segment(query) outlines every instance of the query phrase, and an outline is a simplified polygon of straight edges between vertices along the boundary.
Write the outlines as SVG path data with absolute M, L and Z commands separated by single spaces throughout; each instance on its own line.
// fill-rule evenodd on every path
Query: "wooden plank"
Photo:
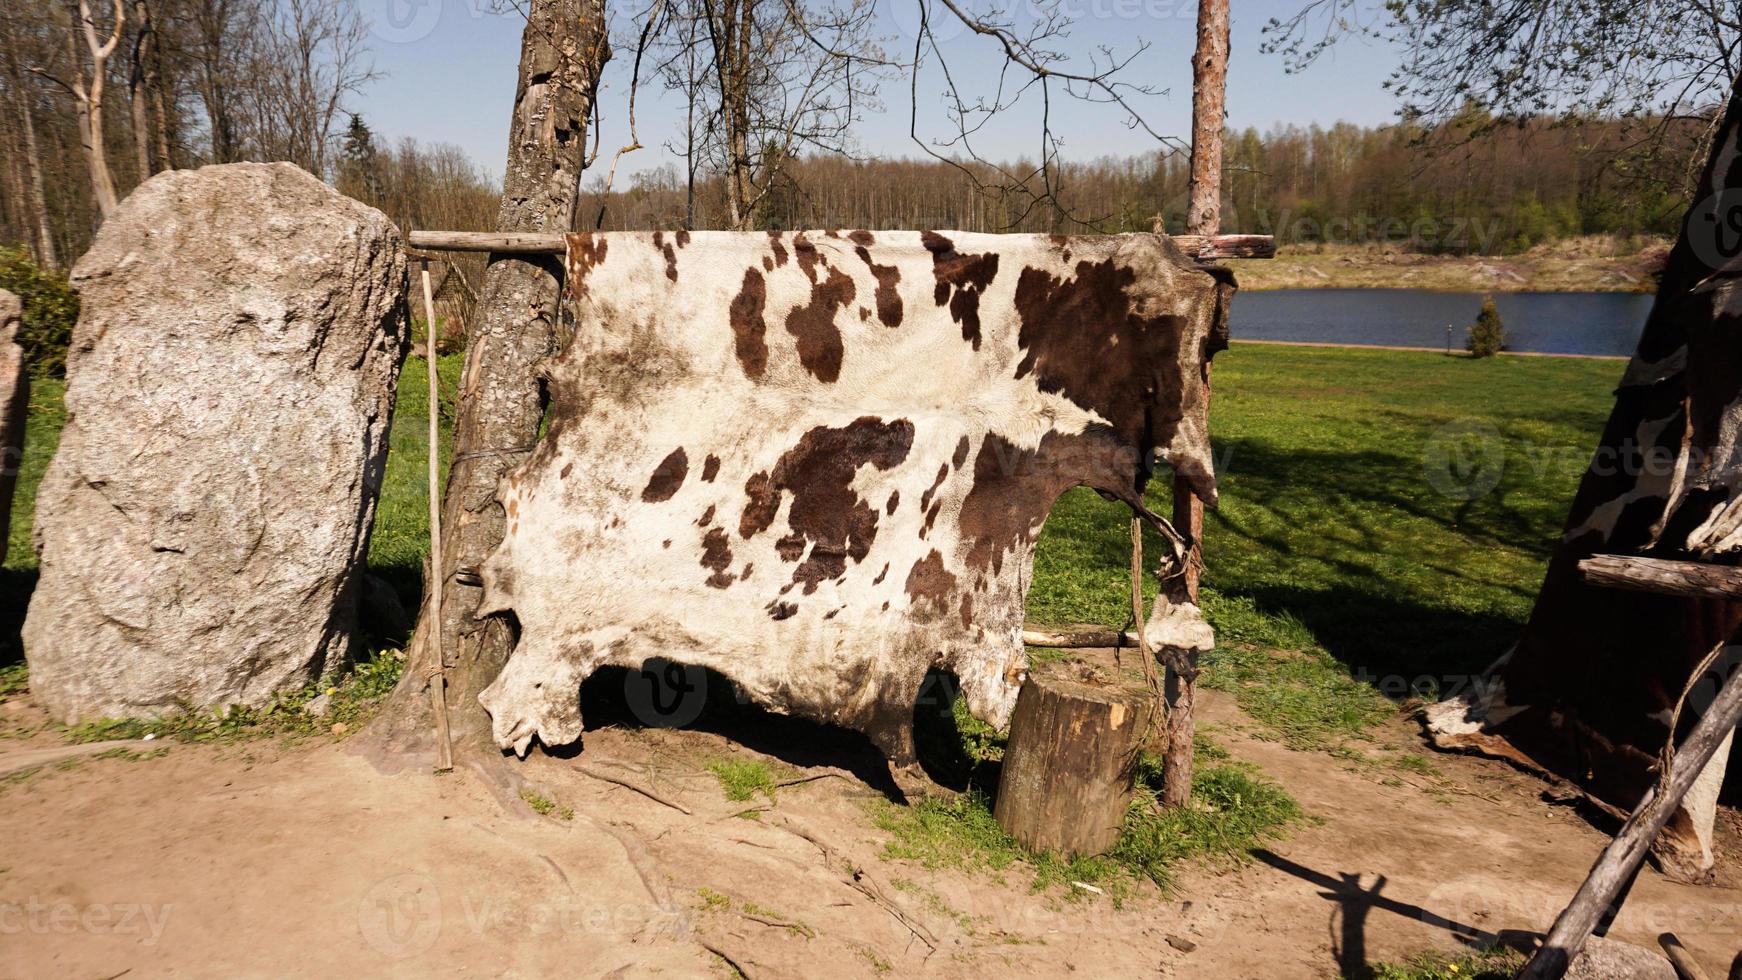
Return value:
M 411 231 L 407 237 L 409 246 L 416 249 L 447 251 L 472 251 L 508 254 L 561 254 L 565 249 L 564 235 L 558 234 L 434 231 Z M 1174 243 L 1189 256 L 1202 260 L 1273 258 L 1277 252 L 1274 236 L 1258 235 L 1220 235 L 1210 236 L 1180 235 L 1173 238 Z
M 1603 851 L 1572 901 L 1558 917 L 1545 940 L 1518 975 L 1518 980 L 1559 980 L 1576 957 L 1599 921 L 1616 905 L 1624 887 L 1638 871 L 1651 844 L 1730 731 L 1742 720 L 1742 670 L 1732 673 L 1674 756 L 1664 792 L 1659 796 L 1656 786 L 1649 790 L 1609 846 Z
M 1578 568 L 1590 584 L 1670 595 L 1700 598 L 1742 599 L 1742 567 L 1619 555 L 1597 555 L 1580 561 Z

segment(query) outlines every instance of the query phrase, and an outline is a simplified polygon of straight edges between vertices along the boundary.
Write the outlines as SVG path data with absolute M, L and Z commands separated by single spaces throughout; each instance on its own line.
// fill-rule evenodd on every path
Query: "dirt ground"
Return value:
M 1541 801 L 1542 783 L 1488 760 L 1434 755 L 1435 777 L 1367 766 L 1258 739 L 1228 698 L 1205 691 L 1202 718 L 1220 743 L 1285 787 L 1316 820 L 1235 871 L 1188 867 L 1168 897 L 1146 884 L 1122 906 L 1083 891 L 1034 894 L 1022 868 L 994 877 L 887 860 L 866 803 L 881 794 L 874 757 L 835 753 L 794 726 L 751 741 L 803 781 L 778 789 L 776 804 L 746 818 L 703 765 L 710 759 L 763 757 L 758 751 L 716 732 L 607 728 L 589 732 L 579 757 L 531 762 L 534 782 L 557 804 L 550 817 L 503 806 L 473 774 L 381 776 L 342 741 L 288 746 L 264 740 L 216 745 L 132 743 L 150 757 L 92 756 L 0 780 L 0 976 L 82 978 L 261 975 L 728 976 L 728 960 L 746 977 L 1003 976 L 1333 977 L 1432 948 L 1454 950 L 1504 929 L 1545 929 L 1606 841 L 1579 814 Z M 1654 948 L 1658 932 L 1675 931 L 1715 977 L 1724 975 L 1742 943 L 1742 889 L 1680 885 L 1647 870 L 1610 935 Z M 0 773 L 8 757 L 65 744 L 44 733 L 0 740 Z M 1420 748 L 1413 724 L 1401 717 L 1376 734 L 1379 746 Z M 649 789 L 689 813 L 578 770 L 582 765 Z M 31 706 L 3 704 L 15 732 Z M 1731 814 L 1725 847 L 1742 852 Z

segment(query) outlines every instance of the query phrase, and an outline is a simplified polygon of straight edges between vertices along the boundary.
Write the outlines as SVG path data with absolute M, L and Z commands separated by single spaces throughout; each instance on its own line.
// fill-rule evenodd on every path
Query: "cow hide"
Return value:
M 898 767 L 912 763 L 910 724 L 919 683 L 934 666 L 956 674 L 971 712 L 998 727 L 1006 723 L 1027 664 L 1020 636 L 1036 538 L 1055 499 L 1082 483 L 1135 507 L 1158 454 L 1209 503 L 1216 497 L 1206 425 L 1206 362 L 1224 343 L 1232 276 L 1193 265 L 1165 236 L 1056 237 L 858 231 L 847 233 L 621 233 L 571 236 L 566 285 L 573 337 L 548 367 L 549 430 L 524 464 L 506 474 L 497 494 L 506 514 L 505 539 L 480 570 L 486 591 L 479 613 L 513 612 L 520 642 L 498 678 L 480 697 L 503 748 L 571 744 L 583 733 L 577 687 L 601 665 L 635 666 L 656 655 L 719 671 L 765 707 L 867 732 Z

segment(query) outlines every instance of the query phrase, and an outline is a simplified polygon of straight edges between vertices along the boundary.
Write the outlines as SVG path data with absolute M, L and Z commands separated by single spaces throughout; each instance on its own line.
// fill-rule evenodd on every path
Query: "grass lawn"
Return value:
M 1614 361 L 1507 357 L 1478 360 L 1423 353 L 1237 344 L 1217 360 L 1212 421 L 1223 502 L 1207 519 L 1205 605 L 1220 641 L 1210 682 L 1238 688 L 1244 679 L 1292 674 L 1299 683 L 1351 695 L 1336 682 L 1352 675 L 1397 697 L 1409 688 L 1448 688 L 1504 651 L 1526 614 L 1574 488 L 1608 410 L 1621 367 Z M 1127 559 L 1126 514 L 1085 489 L 1061 499 L 1041 539 L 1028 610 L 1034 622 L 1125 622 Z M 372 568 L 414 602 L 426 540 L 426 377 L 422 360 L 409 359 L 403 371 L 386 483 L 369 554 Z M 15 500 L 0 616 L 0 664 L 18 659 L 17 634 L 35 571 L 30 536 L 34 493 L 64 421 L 60 381 L 35 382 L 22 476 Z M 442 361 L 443 389 L 452 392 L 460 358 Z M 1166 513 L 1168 487 L 1160 480 L 1151 490 L 1152 506 Z M 1284 724 L 1290 705 L 1275 704 L 1271 719 Z M 1290 650 L 1300 657 L 1257 656 L 1263 650 Z M 1159 555 L 1160 541 L 1152 537 L 1145 550 Z

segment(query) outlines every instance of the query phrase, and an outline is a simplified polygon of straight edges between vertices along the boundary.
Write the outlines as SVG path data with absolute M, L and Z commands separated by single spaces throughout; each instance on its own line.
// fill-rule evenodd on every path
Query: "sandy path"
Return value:
M 1509 928 L 1545 928 L 1605 841 L 1579 817 L 1536 800 L 1539 784 L 1492 763 L 1436 755 L 1446 790 L 1382 784 L 1397 774 L 1249 738 L 1228 699 L 1209 692 L 1205 720 L 1236 756 L 1259 765 L 1320 819 L 1236 873 L 1186 872 L 1171 900 L 1147 890 L 1118 910 L 1104 899 L 1032 894 L 1021 868 L 1004 880 L 887 862 L 865 804 L 876 791 L 846 775 L 783 788 L 774 809 L 743 819 L 698 760 L 753 752 L 710 733 L 604 729 L 589 733 L 586 757 L 691 808 L 689 815 L 547 759 L 533 773 L 541 788 L 576 812 L 572 820 L 510 816 L 467 775 L 383 777 L 338 746 L 176 745 L 162 759 L 87 759 L 0 788 L 0 976 L 323 975 L 726 976 L 721 952 L 751 976 L 1004 975 L 1039 976 L 1324 977 L 1366 960 L 1391 959 Z M 1612 936 L 1649 945 L 1660 930 L 1673 929 L 1717 976 L 1742 944 L 1742 891 L 1679 885 L 1647 871 Z M 1378 738 L 1413 745 L 1402 720 Z M 1181 953 L 1167 937 L 1197 945 Z

